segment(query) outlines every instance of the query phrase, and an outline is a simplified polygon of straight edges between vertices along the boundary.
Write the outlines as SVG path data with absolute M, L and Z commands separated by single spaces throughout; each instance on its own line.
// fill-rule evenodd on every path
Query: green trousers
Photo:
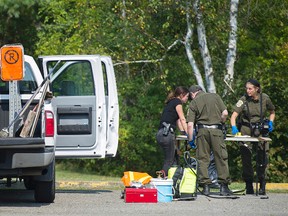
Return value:
M 218 184 L 230 184 L 231 183 L 228 164 L 228 155 L 227 150 L 222 131 L 218 129 L 200 128 L 197 134 L 196 142 L 197 146 L 196 155 L 199 165 L 198 179 L 200 185 L 208 184 L 208 185 L 212 183 L 208 173 L 208 168 L 210 161 L 210 155 L 211 151 L 214 153 L 215 163 L 218 175 Z

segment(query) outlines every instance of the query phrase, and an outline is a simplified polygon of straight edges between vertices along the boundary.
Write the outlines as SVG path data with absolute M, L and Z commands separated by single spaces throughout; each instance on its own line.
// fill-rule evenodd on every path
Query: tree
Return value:
M 233 89 L 231 85 L 233 83 L 234 73 L 234 65 L 236 58 L 237 37 L 237 19 L 238 5 L 239 1 L 237 0 L 231 0 L 230 15 L 230 25 L 231 29 L 229 39 L 228 51 L 226 61 L 226 67 L 227 73 L 224 78 L 224 81 L 230 90 L 233 91 Z
M 20 0 L 4 0 L 0 2 L 0 45 L 8 44 L 21 43 L 25 48 L 25 53 L 32 55 L 35 49 L 35 44 L 37 40 L 37 31 L 38 21 L 37 17 L 38 5 L 34 0 L 24 0 L 26 1 Z

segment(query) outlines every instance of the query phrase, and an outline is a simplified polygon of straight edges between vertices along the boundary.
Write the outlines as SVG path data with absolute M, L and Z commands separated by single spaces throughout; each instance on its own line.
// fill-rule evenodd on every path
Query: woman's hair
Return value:
M 261 87 L 259 82 L 255 79 L 250 79 L 246 82 L 245 87 L 247 83 L 250 83 L 256 87 L 258 87 L 259 88 L 257 92 L 260 93 L 261 91 Z
M 171 92 L 169 93 L 165 102 L 166 103 L 168 103 L 170 100 L 182 95 L 184 96 L 185 95 L 188 93 L 189 93 L 189 92 L 188 88 L 181 86 L 177 87 L 176 88 L 173 92 Z

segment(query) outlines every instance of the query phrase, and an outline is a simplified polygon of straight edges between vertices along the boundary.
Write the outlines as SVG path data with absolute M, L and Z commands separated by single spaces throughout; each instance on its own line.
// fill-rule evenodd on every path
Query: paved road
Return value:
M 65 215 L 69 216 L 78 215 L 107 215 L 111 216 L 115 215 L 120 216 L 134 215 L 138 216 L 143 215 L 147 215 L 151 216 L 158 215 L 172 216 L 183 215 L 191 216 L 196 215 L 202 216 L 227 215 L 231 216 L 246 215 L 282 215 L 288 215 L 288 193 L 268 193 L 268 199 L 262 199 L 253 195 L 241 195 L 239 199 L 216 199 L 208 198 L 202 195 L 198 195 L 197 199 L 193 201 L 174 201 L 167 203 L 126 203 L 120 198 L 121 190 L 102 190 L 96 189 L 74 190 L 57 190 L 55 202 L 51 204 L 34 203 L 33 192 L 21 189 L 11 189 L 13 190 L 2 189 L 0 192 L 0 215 L 24 216 L 29 215 L 56 215 L 60 216 Z

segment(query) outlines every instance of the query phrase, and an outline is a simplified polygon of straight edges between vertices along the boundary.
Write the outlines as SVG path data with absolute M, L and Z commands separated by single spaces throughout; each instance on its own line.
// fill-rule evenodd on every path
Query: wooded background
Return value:
M 36 57 L 42 55 L 87 54 L 99 54 L 111 56 L 115 67 L 119 99 L 120 113 L 119 147 L 116 158 L 100 159 L 86 159 L 62 160 L 57 162 L 68 168 L 74 168 L 111 176 L 122 176 L 124 171 L 130 170 L 148 173 L 153 176 L 162 166 L 162 153 L 157 144 L 155 138 L 166 95 L 177 86 L 188 86 L 198 83 L 210 92 L 216 92 L 221 95 L 231 115 L 232 107 L 245 92 L 244 84 L 250 77 L 260 81 L 263 91 L 269 95 L 276 107 L 275 129 L 270 135 L 273 141 L 270 146 L 270 163 L 267 175 L 267 182 L 287 182 L 288 135 L 287 130 L 288 88 L 287 84 L 288 78 L 288 1 L 278 0 L 216 0 L 143 0 L 139 1 L 125 0 L 1 0 L 0 4 L 0 44 L 21 43 L 24 47 L 25 53 Z M 234 143 L 227 143 L 231 176 L 234 181 L 241 180 L 241 165 L 239 147 Z M 235 61 L 232 66 L 232 76 L 228 72 L 227 64 L 230 58 Z M 231 4 L 238 7 L 232 10 Z M 228 133 L 232 133 L 229 125 Z M 229 22 L 234 18 L 234 24 Z

